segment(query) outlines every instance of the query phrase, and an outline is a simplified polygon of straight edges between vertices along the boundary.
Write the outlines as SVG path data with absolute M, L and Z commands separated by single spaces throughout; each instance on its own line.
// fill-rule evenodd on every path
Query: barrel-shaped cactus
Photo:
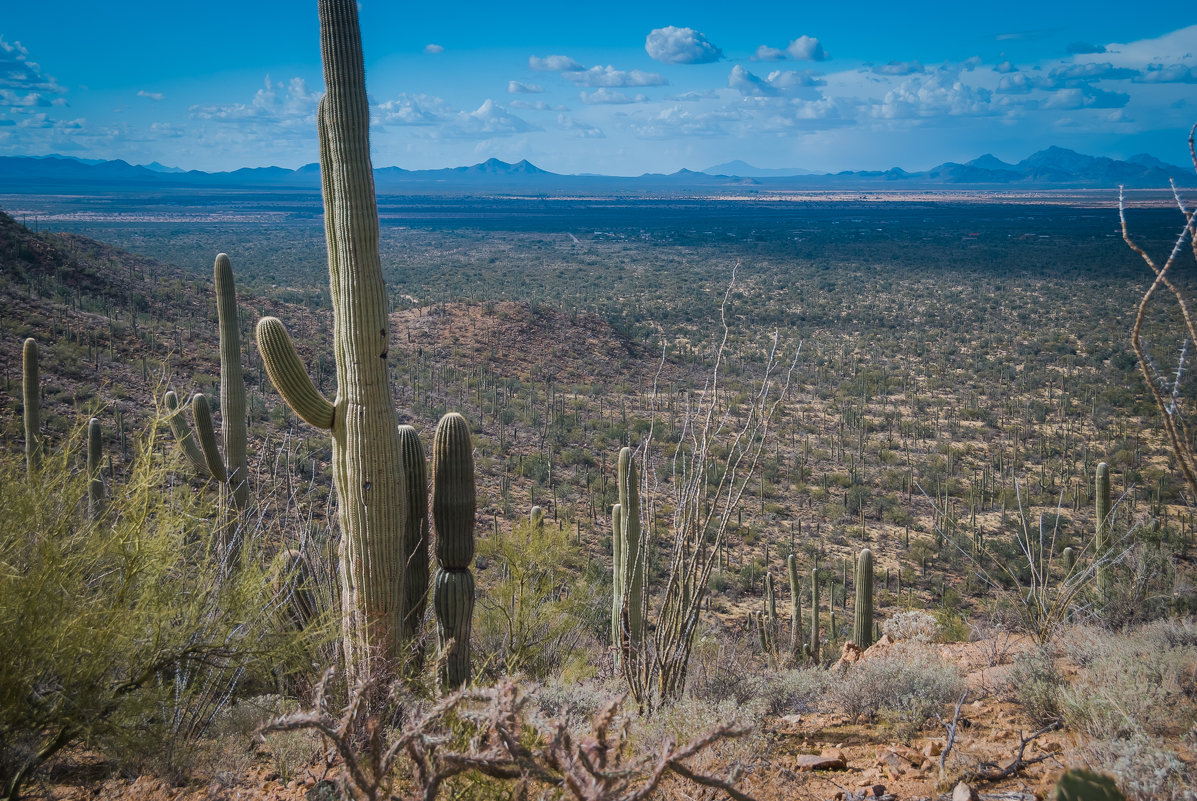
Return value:
M 1095 569 L 1098 593 L 1103 598 L 1108 597 L 1110 588 L 1109 572 L 1107 564 L 1109 558 L 1111 513 L 1110 471 L 1107 463 L 1102 462 L 1097 465 L 1095 479 L 1095 515 L 1096 519 L 1094 549 Z
M 539 529 L 543 528 L 545 512 L 542 506 L 535 505 L 531 507 L 529 515 L 529 521 L 533 528 Z
M 411 645 L 412 672 L 418 671 L 422 664 L 423 650 L 420 636 L 429 590 L 430 568 L 429 545 L 428 472 L 424 450 L 415 427 L 403 424 L 399 429 L 401 443 L 407 503 L 407 521 L 403 530 L 403 554 L 407 572 L 404 595 L 403 636 Z
M 620 517 L 622 529 L 621 536 L 621 603 L 626 612 L 628 635 L 631 645 L 636 648 L 641 640 L 643 617 L 642 603 L 645 552 L 643 547 L 641 531 L 639 491 L 639 479 L 632 448 L 623 447 L 618 458 L 618 491 L 621 510 Z
M 867 548 L 861 550 L 857 559 L 856 572 L 854 631 L 854 641 L 860 648 L 865 649 L 872 645 L 874 632 L 873 621 L 873 559 L 871 551 Z
M 351 682 L 361 682 L 379 674 L 382 679 L 403 655 L 406 573 L 403 548 L 407 509 L 398 421 L 390 393 L 388 300 L 380 266 L 377 217 L 369 143 L 369 111 L 356 0 L 318 0 L 324 81 L 327 88 L 317 114 L 338 392 L 335 404 L 324 398 L 306 374 L 281 322 L 265 317 L 257 326 L 258 344 L 272 382 L 291 408 L 310 424 L 329 430 L 332 441 L 332 466 L 342 546 L 343 649 Z
M 38 346 L 35 339 L 28 338 L 23 342 L 22 355 L 22 368 L 23 416 L 25 439 L 25 448 L 27 471 L 32 475 L 40 468 L 42 452 L 40 401 L 40 379 Z
M 1062 555 L 1064 571 L 1066 575 L 1070 575 L 1074 569 L 1076 561 L 1076 551 L 1072 546 L 1064 548 Z
M 100 422 L 94 417 L 89 420 L 87 431 L 88 438 L 87 443 L 88 508 L 89 518 L 93 520 L 98 519 L 102 513 L 104 489 L 101 473 L 102 444 L 101 439 L 102 434 Z
M 434 584 L 434 609 L 436 613 L 441 687 L 447 690 L 456 689 L 469 681 L 471 620 L 474 603 L 474 582 L 469 570 L 474 554 L 476 498 L 472 446 L 469 425 L 459 413 L 450 413 L 442 417 L 435 432 L 432 455 L 432 512 L 436 533 L 436 555 L 438 566 Z

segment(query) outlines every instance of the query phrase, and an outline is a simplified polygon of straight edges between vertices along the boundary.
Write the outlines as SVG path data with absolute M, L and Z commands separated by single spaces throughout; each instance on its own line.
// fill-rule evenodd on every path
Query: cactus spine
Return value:
M 1097 465 L 1095 479 L 1095 510 L 1096 526 L 1094 546 L 1094 556 L 1096 563 L 1096 577 L 1099 596 L 1103 599 L 1109 595 L 1109 573 L 1106 565 L 1110 542 L 1111 506 L 1110 477 L 1108 463 L 1102 462 Z
M 866 548 L 860 551 L 856 568 L 854 631 L 854 641 L 862 649 L 866 649 L 873 644 L 873 558 L 870 550 Z
M 470 643 L 471 619 L 474 603 L 474 581 L 469 569 L 473 561 L 475 542 L 474 531 L 476 506 L 474 468 L 470 430 L 464 417 L 457 413 L 448 413 L 440 420 L 435 433 L 432 458 L 432 512 L 436 529 L 436 554 L 438 568 L 435 580 L 434 607 L 436 612 L 441 686 L 446 690 L 458 689 L 470 679 Z
M 621 576 L 620 580 L 621 600 L 621 621 L 626 611 L 627 634 L 632 647 L 637 647 L 641 640 L 642 628 L 642 598 L 644 567 L 644 556 L 641 539 L 639 481 L 632 448 L 623 447 L 618 458 L 618 486 L 621 528 Z
M 318 3 L 324 80 L 327 90 L 317 115 L 336 360 L 337 395 L 334 403 L 323 398 L 305 371 L 281 321 L 267 317 L 258 322 L 257 339 L 269 376 L 282 397 L 302 419 L 330 432 L 341 546 L 344 654 L 351 683 L 387 674 L 390 665 L 403 658 L 402 640 L 406 573 L 403 557 L 403 530 L 407 515 L 398 421 L 389 392 L 387 357 L 390 344 L 386 294 L 378 251 L 378 222 L 369 152 L 369 113 L 356 3 L 352 0 L 322 0 Z
M 32 476 L 40 467 L 42 452 L 40 401 L 40 378 L 37 341 L 29 337 L 23 343 L 22 354 L 23 380 L 22 384 L 23 396 L 23 416 L 25 435 L 25 448 L 27 471 Z
M 416 429 L 408 424 L 399 426 L 407 500 L 407 519 L 403 532 L 403 552 L 407 574 L 404 595 L 403 637 L 409 643 L 412 662 L 410 667 L 413 672 L 418 672 L 423 663 L 423 651 L 420 635 L 427 602 L 429 582 L 429 540 L 428 473 L 424 451 Z
M 802 643 L 802 634 L 800 586 L 800 581 L 795 554 L 791 553 L 787 559 L 787 566 L 791 597 L 791 634 L 790 649 L 792 658 L 798 660 Z
M 100 476 L 102 452 L 101 433 L 100 421 L 94 417 L 89 420 L 87 431 L 88 435 L 87 452 L 88 497 L 88 514 L 90 519 L 95 520 L 99 518 L 102 512 L 104 488 Z

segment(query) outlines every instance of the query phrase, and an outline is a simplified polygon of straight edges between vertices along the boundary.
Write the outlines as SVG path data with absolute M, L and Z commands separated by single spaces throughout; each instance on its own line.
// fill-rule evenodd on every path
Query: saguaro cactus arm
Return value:
M 270 380 L 288 405 L 304 421 L 317 428 L 331 431 L 334 421 L 334 406 L 317 389 L 306 371 L 282 322 L 275 317 L 263 317 L 256 326 L 256 337 L 259 349 Z
M 208 471 L 212 477 L 219 481 L 225 481 L 227 477 L 224 462 L 217 444 L 211 416 L 211 408 L 205 395 L 197 393 L 193 396 L 191 405 L 193 420 L 196 428 L 196 432 Z
M 211 475 L 203 453 L 197 444 L 185 419 L 176 394 L 173 390 L 168 390 L 164 396 L 164 402 L 168 413 L 167 421 L 183 454 L 187 460 L 200 475 L 205 476 Z
M 242 512 L 248 508 L 249 500 L 246 409 L 246 394 L 241 359 L 240 329 L 234 279 L 230 259 L 225 253 L 219 253 L 214 262 L 214 281 L 217 303 L 221 371 L 220 402 L 224 455 L 223 464 L 233 509 Z

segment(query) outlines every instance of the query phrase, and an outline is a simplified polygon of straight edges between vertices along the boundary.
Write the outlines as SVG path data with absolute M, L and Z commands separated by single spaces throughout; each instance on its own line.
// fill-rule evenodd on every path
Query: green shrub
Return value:
M 1063 684 L 1063 678 L 1056 667 L 1050 651 L 1041 647 L 1015 657 L 1006 685 L 1006 695 L 1021 707 L 1024 713 L 1037 725 L 1047 725 L 1060 720 L 1060 695 Z
M 189 749 L 244 680 L 270 681 L 299 662 L 304 647 L 295 631 L 277 624 L 275 593 L 254 538 L 242 550 L 247 558 L 239 570 L 213 561 L 217 535 L 214 510 L 183 484 L 170 482 L 153 421 L 142 436 L 126 482 L 111 487 L 105 513 L 94 521 L 86 515 L 87 477 L 80 465 L 84 435 L 82 425 L 60 451 L 47 456 L 40 471 L 28 480 L 19 453 L 0 453 L 0 631 L 4 632 L 4 657 L 0 661 L 0 786 L 11 796 L 63 747 L 82 742 L 137 770 L 148 766 L 173 775 L 185 771 Z

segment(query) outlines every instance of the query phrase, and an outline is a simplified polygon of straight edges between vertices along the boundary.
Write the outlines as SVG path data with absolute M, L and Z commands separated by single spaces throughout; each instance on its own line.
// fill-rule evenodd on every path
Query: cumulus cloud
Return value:
M 1129 94 L 1105 91 L 1091 87 L 1074 87 L 1056 90 L 1044 104 L 1044 108 L 1053 109 L 1084 109 L 1088 108 L 1107 109 L 1116 109 L 1125 106 L 1129 100 Z
M 531 84 L 513 80 L 509 80 L 507 91 L 511 94 L 517 94 L 540 93 L 544 91 L 542 86 L 535 84 Z
M 667 85 L 668 81 L 662 75 L 655 73 L 650 73 L 635 69 L 627 71 L 619 70 L 610 65 L 604 67 L 596 66 L 586 69 L 580 69 L 563 72 L 561 76 L 579 85 L 593 88 L 602 87 L 614 88 L 619 87 L 638 87 Z
M 716 62 L 724 57 L 722 51 L 707 39 L 705 35 L 691 28 L 668 26 L 652 30 L 646 38 L 645 49 L 648 55 L 655 60 L 672 64 L 699 64 Z
M 136 93 L 138 97 L 146 98 L 155 101 L 160 101 L 164 99 L 164 94 L 160 92 L 152 92 L 145 90 L 140 90 Z
M 749 59 L 753 61 L 776 61 L 792 59 L 794 60 L 823 61 L 830 57 L 821 43 L 817 38 L 804 35 L 793 40 L 784 48 L 777 48 L 766 45 L 760 45 Z
M 1011 61 L 1005 60 L 998 63 L 993 69 L 993 71 L 1002 74 L 1007 74 L 1017 72 L 1018 68 L 1013 65 Z
M 485 100 L 475 111 L 457 110 L 441 98 L 429 95 L 402 93 L 396 97 L 376 106 L 378 121 L 385 125 L 405 126 L 421 130 L 428 138 L 471 140 L 507 136 L 537 130 L 536 126 L 513 114 L 490 99 Z
M 728 86 L 746 97 L 773 97 L 783 95 L 794 95 L 814 87 L 825 85 L 819 73 L 809 71 L 775 70 L 763 79 L 740 65 L 734 65 L 728 77 Z M 813 99 L 819 96 L 817 92 L 807 91 L 807 99 Z
M 746 96 L 774 96 L 780 93 L 777 89 L 761 78 L 740 65 L 735 65 L 729 73 L 728 86 Z
M 578 138 L 584 138 L 599 139 L 606 138 L 605 134 L 601 128 L 579 121 L 568 115 L 564 114 L 560 114 L 557 119 L 558 127 L 569 135 Z
M 1129 79 L 1136 76 L 1138 72 L 1132 69 L 1123 67 L 1116 67 L 1108 62 L 1089 62 L 1064 65 L 1052 69 L 1048 77 L 1050 81 L 1058 84 L 1070 82 L 1088 82 L 1096 80 Z
M 924 66 L 917 60 L 911 61 L 891 61 L 884 65 L 875 66 L 872 71 L 877 74 L 881 75 L 896 76 L 904 76 L 924 72 Z
M 817 38 L 804 35 L 792 41 L 786 49 L 787 55 L 796 60 L 822 61 L 827 59 L 828 55 Z
M 257 91 L 251 102 L 204 106 L 192 106 L 188 111 L 194 119 L 227 123 L 246 123 L 270 126 L 274 128 L 295 130 L 305 137 L 310 135 L 311 126 L 315 125 L 315 113 L 320 96 L 319 92 L 309 91 L 303 78 L 294 77 L 286 84 L 273 82 L 267 74 L 263 87 Z
M 1013 74 L 1003 75 L 999 80 L 996 91 L 1005 94 L 1025 94 L 1030 92 L 1034 86 L 1032 78 L 1025 73 L 1018 72 Z
M 1190 84 L 1197 83 L 1197 67 L 1188 67 L 1182 64 L 1173 64 L 1168 66 L 1160 65 L 1149 65 L 1147 69 L 1137 75 L 1135 81 L 1145 83 L 1177 83 Z
M 545 57 L 531 56 L 529 59 L 529 67 L 534 70 L 539 71 L 548 71 L 565 72 L 583 70 L 583 66 L 573 59 L 563 55 L 550 55 Z
M 1084 54 L 1101 54 L 1107 52 L 1107 48 L 1103 46 L 1082 42 L 1072 42 L 1066 48 L 1066 52 L 1073 55 Z
M 62 98 L 52 98 L 47 95 L 61 95 L 66 91 L 54 78 L 45 74 L 38 63 L 29 60 L 29 51 L 19 42 L 9 43 L 0 38 L 0 109 L 16 110 L 66 104 Z
M 617 91 L 604 87 L 589 93 L 585 92 L 580 93 L 580 98 L 584 103 L 593 105 L 604 104 L 626 104 L 647 102 L 647 96 L 639 93 L 632 97 Z

